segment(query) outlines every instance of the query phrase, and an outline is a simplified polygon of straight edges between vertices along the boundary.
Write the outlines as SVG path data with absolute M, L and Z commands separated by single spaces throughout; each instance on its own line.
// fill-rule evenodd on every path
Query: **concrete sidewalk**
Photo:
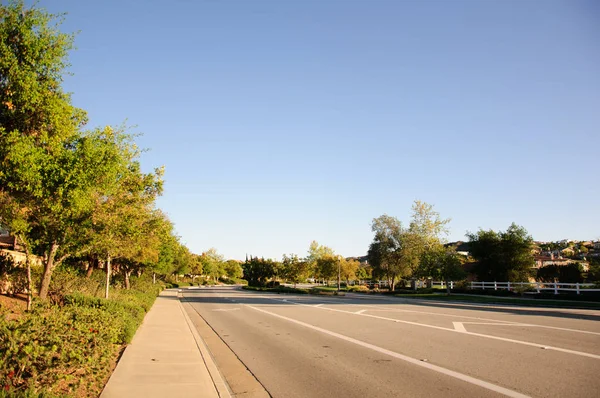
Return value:
M 231 396 L 229 389 L 218 370 L 204 342 L 200 337 L 180 303 L 177 289 L 169 289 L 162 292 L 148 313 L 133 339 L 126 349 L 102 393 L 101 398 L 130 397 L 142 397 L 147 398 L 171 396 L 178 397 L 214 397 L 226 398 Z

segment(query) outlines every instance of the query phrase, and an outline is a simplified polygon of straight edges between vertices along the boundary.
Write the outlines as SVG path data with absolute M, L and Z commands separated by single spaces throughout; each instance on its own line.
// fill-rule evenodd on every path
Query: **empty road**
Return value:
M 423 397 L 477 397 L 481 396 L 542 397 L 600 397 L 600 311 L 484 305 L 465 303 L 438 303 L 352 294 L 336 297 L 259 293 L 231 288 L 202 288 L 182 291 L 184 305 L 191 317 L 202 318 L 220 337 L 206 340 L 218 364 L 236 396 L 260 396 L 259 391 L 236 382 L 241 364 L 236 368 L 231 359 L 239 360 L 272 397 L 381 397 L 400 396 Z M 224 355 L 226 345 L 234 354 Z

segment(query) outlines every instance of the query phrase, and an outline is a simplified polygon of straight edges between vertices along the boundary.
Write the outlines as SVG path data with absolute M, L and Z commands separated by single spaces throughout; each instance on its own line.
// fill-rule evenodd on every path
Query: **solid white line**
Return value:
M 378 308 L 381 306 L 376 306 L 364 304 L 356 304 L 362 306 L 374 307 L 377 308 L 369 311 L 388 312 L 404 312 L 422 314 L 427 314 L 431 315 L 458 318 L 472 319 L 506 323 L 506 324 L 510 324 L 544 328 L 564 331 L 596 335 L 600 335 L 600 333 L 591 331 L 574 329 L 551 326 L 545 325 L 524 323 L 520 323 L 516 322 L 489 318 L 475 317 L 463 315 L 455 314 L 446 314 L 433 312 L 399 309 L 384 309 Z
M 323 303 L 318 304 L 314 305 L 314 307 L 319 307 L 323 305 Z
M 463 332 L 467 332 L 462 322 L 453 322 L 454 328 L 456 331 Z
M 422 367 L 460 380 L 510 397 L 519 398 L 524 398 L 529 396 L 520 393 L 488 382 L 445 368 L 426 362 L 421 361 L 411 357 L 359 340 L 334 332 L 303 322 L 274 313 L 267 311 L 263 309 L 248 305 L 248 307 L 258 311 L 314 330 L 372 350 L 404 361 L 414 365 Z
M 358 310 L 360 311 L 356 311 L 355 314 L 361 314 L 365 312 L 366 311 L 368 310 Z
M 589 353 L 540 344 L 500 337 L 496 336 L 470 332 L 460 332 L 453 328 L 449 328 L 396 319 L 378 316 L 364 313 L 358 314 L 354 312 L 324 307 L 319 307 L 319 309 L 343 313 L 367 317 L 412 325 L 434 329 L 460 333 L 496 340 L 540 348 L 548 350 L 552 350 L 571 354 L 588 357 L 596 359 L 600 359 L 600 355 L 593 354 Z M 301 306 L 314 307 L 310 305 L 288 301 Z M 278 299 L 272 299 L 270 300 L 282 301 Z

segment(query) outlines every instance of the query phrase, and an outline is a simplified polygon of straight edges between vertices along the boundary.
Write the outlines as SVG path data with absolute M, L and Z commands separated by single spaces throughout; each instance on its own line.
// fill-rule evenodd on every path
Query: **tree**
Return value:
M 554 264 L 545 266 L 537 269 L 536 278 L 538 281 L 545 282 L 575 283 L 579 283 L 583 282 L 583 268 L 578 262 L 565 265 L 556 265 Z
M 326 255 L 319 257 L 316 262 L 316 276 L 320 279 L 328 281 L 337 277 L 338 275 L 339 264 L 340 260 L 338 256 L 330 254 L 326 254 Z
M 237 279 L 241 278 L 243 274 L 243 270 L 239 262 L 235 260 L 229 260 L 225 262 L 223 267 L 224 271 L 228 278 L 236 280 Z
M 423 240 L 425 248 L 431 247 L 442 242 L 442 236 L 447 234 L 448 232 L 447 224 L 452 220 L 448 219 L 441 219 L 439 213 L 433 210 L 434 206 L 430 204 L 416 200 L 412 207 L 412 217 L 409 229 Z
M 450 295 L 450 289 L 449 282 L 455 280 L 461 280 L 467 275 L 462 266 L 462 262 L 460 257 L 453 249 L 448 249 L 441 245 L 434 248 L 423 253 L 420 269 L 423 276 L 445 281 L 446 283 L 447 294 Z
M 372 230 L 375 234 L 374 239 L 370 246 L 368 253 L 368 260 L 372 267 L 374 274 L 382 276 L 386 278 L 391 290 L 393 290 L 398 279 L 409 275 L 417 258 L 414 243 L 415 235 L 403 228 L 401 222 L 396 218 L 385 214 L 374 219 L 372 223 Z
M 13 133 L 35 138 L 35 144 L 49 148 L 61 144 L 64 138 L 69 137 L 87 122 L 85 111 L 72 106 L 70 95 L 62 91 L 63 76 L 68 65 L 67 56 L 73 45 L 74 35 L 62 33 L 59 28 L 62 21 L 61 16 L 48 13 L 44 10 L 33 7 L 26 8 L 23 0 L 12 0 L 6 5 L 0 5 L 0 137 Z
M 39 290 L 40 298 L 46 298 L 53 269 L 72 253 L 82 235 L 80 229 L 88 219 L 91 206 L 89 192 L 96 186 L 103 186 L 105 167 L 111 167 L 111 159 L 100 151 L 99 141 L 94 133 L 81 135 L 79 131 L 86 121 L 85 113 L 71 105 L 70 97 L 62 91 L 61 85 L 68 52 L 72 46 L 73 36 L 61 33 L 56 25 L 51 25 L 58 17 L 35 8 L 26 9 L 22 1 L 11 1 L 8 6 L 0 6 L 0 124 L 0 195 L 10 200 L 17 217 L 24 223 L 22 231 L 27 231 L 27 236 L 21 236 L 30 245 L 35 242 L 35 250 L 44 254 L 44 271 Z
M 247 280 L 250 286 L 264 286 L 270 278 L 275 275 L 275 265 L 274 261 L 262 258 L 252 257 L 242 265 L 244 273 L 243 274 L 243 279 Z
M 357 279 L 357 273 L 360 267 L 359 261 L 352 259 L 346 259 L 342 258 L 340 263 L 341 273 L 341 277 L 347 283 L 351 280 Z
M 334 250 L 328 247 L 323 245 L 319 245 L 317 241 L 312 241 L 309 247 L 308 254 L 305 260 L 307 264 L 308 269 L 312 270 L 313 276 L 318 277 L 317 262 L 318 260 L 327 256 L 335 256 Z
M 200 257 L 202 264 L 204 274 L 216 281 L 225 274 L 224 267 L 224 257 L 218 253 L 215 248 L 211 248 L 203 253 Z
M 159 258 L 162 232 L 166 228 L 164 214 L 154 210 L 155 199 L 162 193 L 162 169 L 156 169 L 154 173 L 142 173 L 138 158 L 139 152 L 130 135 L 106 127 L 99 136 L 99 142 L 106 146 L 103 151 L 110 154 L 111 164 L 104 163 L 103 185 L 97 185 L 89 192 L 93 205 L 89 215 L 91 224 L 88 230 L 89 241 L 87 245 L 88 251 L 96 254 L 105 259 L 106 277 L 105 297 L 108 298 L 112 264 L 113 260 L 120 260 L 120 267 L 123 272 L 126 286 L 129 289 L 129 277 L 132 271 L 144 263 L 156 263 Z
M 371 279 L 373 270 L 371 266 L 360 266 L 360 264 L 356 272 L 356 277 L 358 280 L 362 280 Z
M 291 254 L 288 256 L 284 254 L 282 261 L 283 275 L 286 280 L 293 283 L 295 288 L 297 283 L 301 282 L 306 280 L 310 271 L 309 263 L 300 259 L 296 254 Z
M 527 280 L 531 273 L 531 269 L 534 263 L 532 251 L 533 239 L 524 228 L 513 223 L 505 232 L 486 231 L 480 230 L 476 233 L 466 233 L 469 239 L 470 253 L 477 263 L 473 270 L 480 281 L 520 281 Z

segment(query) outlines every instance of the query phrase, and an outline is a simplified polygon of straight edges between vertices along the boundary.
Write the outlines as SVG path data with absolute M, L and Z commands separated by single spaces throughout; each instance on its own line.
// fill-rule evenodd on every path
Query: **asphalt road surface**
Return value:
M 239 360 L 272 397 L 478 397 L 482 396 L 541 397 L 600 397 L 600 311 L 548 308 L 541 308 L 421 301 L 350 294 L 344 297 L 334 297 L 259 293 L 230 288 L 206 288 L 183 291 L 183 297 L 187 311 L 204 319 Z M 226 379 L 236 378 L 229 366 L 221 370 Z M 223 349 L 212 351 L 219 366 Z M 239 386 L 233 395 L 252 396 Z

